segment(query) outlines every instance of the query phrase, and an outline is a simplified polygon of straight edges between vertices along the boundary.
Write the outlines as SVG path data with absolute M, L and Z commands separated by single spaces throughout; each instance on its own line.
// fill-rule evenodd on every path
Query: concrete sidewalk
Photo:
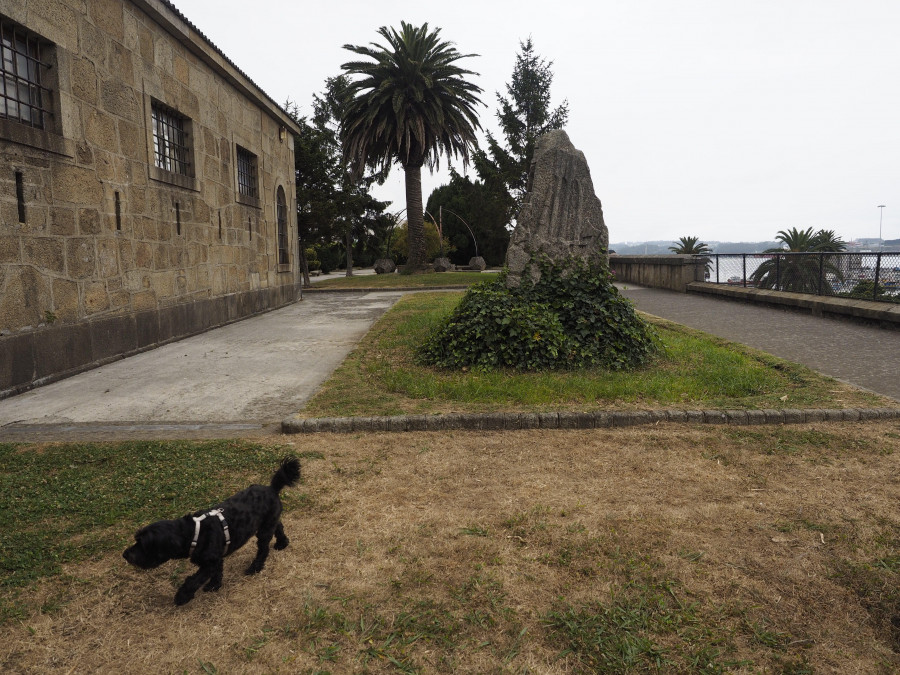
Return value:
M 0 401 L 0 441 L 148 437 L 219 437 L 278 431 L 280 419 L 296 412 L 341 362 L 373 324 L 403 294 L 398 292 L 366 292 L 348 299 L 347 295 L 320 292 L 292 305 L 148 351 L 4 400 Z
M 785 359 L 803 364 L 819 372 L 870 391 L 900 400 L 900 331 L 889 330 L 845 320 L 817 317 L 799 312 L 762 306 L 690 293 L 681 293 L 617 283 L 624 296 L 633 301 L 638 310 L 762 350 Z

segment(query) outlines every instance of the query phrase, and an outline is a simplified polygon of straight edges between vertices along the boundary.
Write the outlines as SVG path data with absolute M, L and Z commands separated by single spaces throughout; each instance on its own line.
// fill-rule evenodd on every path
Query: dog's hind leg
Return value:
M 289 540 L 284 531 L 283 525 L 280 520 L 275 527 L 275 543 L 272 547 L 277 550 L 282 550 L 289 545 Z
M 219 559 L 215 567 L 212 575 L 210 579 L 203 588 L 203 592 L 219 591 L 222 585 L 223 573 L 223 560 Z
M 269 547 L 276 528 L 265 529 L 267 530 L 260 529 L 257 533 L 257 553 L 254 559 L 245 571 L 246 575 L 256 574 L 262 570 L 269 553 Z

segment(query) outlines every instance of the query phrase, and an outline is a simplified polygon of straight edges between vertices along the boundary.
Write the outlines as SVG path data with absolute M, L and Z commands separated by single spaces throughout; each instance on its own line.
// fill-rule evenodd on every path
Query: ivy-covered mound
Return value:
M 496 280 L 479 284 L 469 290 L 454 311 L 429 337 L 419 350 L 422 363 L 443 368 L 483 367 L 487 368 L 508 367 L 524 370 L 602 368 L 617 370 L 637 367 L 645 363 L 657 349 L 656 340 L 651 327 L 637 316 L 630 302 L 617 292 L 605 267 L 573 259 L 560 263 L 545 261 L 540 264 L 540 280 L 535 284 L 524 278 L 518 288 L 507 288 L 504 272 Z

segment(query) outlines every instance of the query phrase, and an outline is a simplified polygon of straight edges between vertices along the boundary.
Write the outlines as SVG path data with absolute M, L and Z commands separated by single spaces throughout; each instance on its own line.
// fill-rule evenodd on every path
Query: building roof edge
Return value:
M 242 93 L 264 105 L 272 116 L 278 120 L 295 134 L 301 133 L 299 125 L 284 108 L 273 99 L 243 71 L 169 0 L 128 0 L 133 4 L 148 14 L 202 60 L 237 87 Z

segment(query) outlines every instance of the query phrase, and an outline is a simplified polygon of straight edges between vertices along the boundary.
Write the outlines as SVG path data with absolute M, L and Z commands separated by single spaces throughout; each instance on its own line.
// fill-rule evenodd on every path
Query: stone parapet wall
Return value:
M 822 296 L 731 285 L 699 282 L 695 282 L 688 285 L 687 291 L 728 299 L 798 311 L 818 316 L 849 319 L 879 325 L 885 328 L 900 329 L 900 304 L 831 296 Z
M 617 282 L 627 282 L 649 287 L 666 289 L 681 292 L 686 292 L 688 284 L 697 281 L 703 281 L 706 267 L 706 259 L 701 256 L 683 255 L 626 255 L 610 254 L 609 264 Z
M 10 347 L 12 337 L 29 333 L 54 334 L 68 326 L 74 336 L 107 319 L 163 314 L 170 308 L 196 308 L 285 287 L 296 298 L 297 266 L 293 141 L 296 125 L 166 3 L 155 0 L 87 0 L 73 4 L 51 0 L 13 0 L 0 8 L 0 14 L 48 42 L 42 57 L 48 64 L 45 81 L 51 92 L 52 112 L 42 130 L 0 117 L 0 347 Z M 185 177 L 155 167 L 151 108 L 155 101 L 187 118 L 190 171 Z M 236 157 L 238 145 L 254 155 L 259 197 L 240 197 L 237 183 Z M 279 264 L 275 193 L 285 191 L 289 264 Z M 9 370 L 8 355 L 1 351 L 3 368 Z M 0 377 L 0 390 L 13 381 Z

